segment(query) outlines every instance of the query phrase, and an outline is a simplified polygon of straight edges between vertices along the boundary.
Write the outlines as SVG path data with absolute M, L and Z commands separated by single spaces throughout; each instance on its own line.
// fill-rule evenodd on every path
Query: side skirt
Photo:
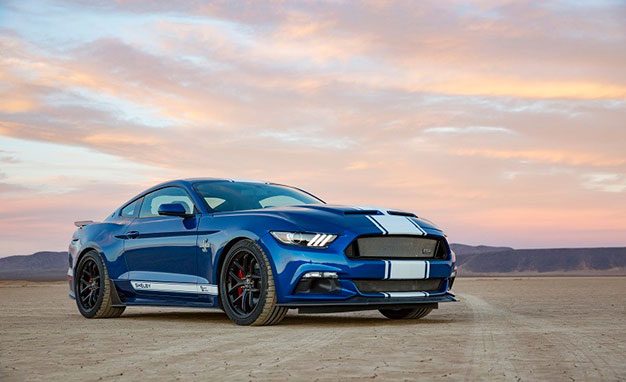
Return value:
M 216 306 L 212 303 L 195 301 L 188 301 L 166 300 L 156 300 L 150 299 L 134 298 L 136 299 L 129 300 L 123 305 L 128 306 L 140 306 L 163 307 L 177 307 L 192 308 L 215 309 L 222 309 Z

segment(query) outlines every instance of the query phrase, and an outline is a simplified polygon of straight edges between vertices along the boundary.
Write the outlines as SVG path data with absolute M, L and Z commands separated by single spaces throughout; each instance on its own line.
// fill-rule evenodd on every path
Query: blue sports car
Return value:
M 442 231 L 432 223 L 409 212 L 377 208 L 330 205 L 300 189 L 279 184 L 218 179 L 188 179 L 167 182 L 148 189 L 126 202 L 102 222 L 80 221 L 71 241 L 68 274 L 70 297 L 74 298 L 81 315 L 90 318 L 119 317 L 127 306 L 137 305 L 220 308 L 238 325 L 271 325 L 280 322 L 292 307 L 303 313 L 314 313 L 375 310 L 392 319 L 419 318 L 426 316 L 442 302 L 456 301 L 451 289 L 455 278 L 455 258 Z

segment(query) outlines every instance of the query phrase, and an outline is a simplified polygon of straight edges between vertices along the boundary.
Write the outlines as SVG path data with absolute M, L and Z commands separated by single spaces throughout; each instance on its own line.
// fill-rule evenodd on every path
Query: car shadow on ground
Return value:
M 375 316 L 327 315 L 323 314 L 317 315 L 309 315 L 295 315 L 287 317 L 279 324 L 292 327 L 297 326 L 336 327 L 356 327 L 361 326 L 365 327 L 386 326 L 426 325 L 439 325 L 447 323 L 468 321 L 466 317 L 450 317 L 436 316 L 419 319 L 394 320 L 388 319 L 381 315 L 379 317 Z
M 443 315 L 439 314 L 434 314 L 418 320 L 413 319 L 401 320 L 391 320 L 372 312 L 366 316 L 361 313 L 325 314 L 298 314 L 293 310 L 279 325 L 292 327 L 299 326 L 334 327 L 377 326 L 425 325 L 438 325 L 471 321 L 472 317 L 462 314 Z M 143 321 L 157 321 L 170 322 L 181 321 L 197 323 L 221 323 L 228 324 L 232 323 L 222 311 L 184 311 L 130 312 L 126 311 L 120 318 L 124 320 Z
M 198 310 L 196 311 L 163 311 L 145 312 L 147 311 L 139 312 L 126 312 L 119 318 L 121 319 L 143 321 L 177 321 L 175 320 L 191 322 L 222 322 L 226 323 L 230 321 L 224 312 L 213 310 Z

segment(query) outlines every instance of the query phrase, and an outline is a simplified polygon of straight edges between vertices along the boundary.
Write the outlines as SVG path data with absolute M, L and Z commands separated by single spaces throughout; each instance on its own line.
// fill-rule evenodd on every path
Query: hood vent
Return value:
M 382 213 L 380 211 L 376 210 L 346 210 L 345 212 L 344 210 L 344 215 L 382 215 Z
M 413 217 L 417 218 L 417 216 L 415 214 L 407 212 L 397 211 L 396 211 L 391 210 L 386 212 L 390 215 L 393 215 L 409 217 Z

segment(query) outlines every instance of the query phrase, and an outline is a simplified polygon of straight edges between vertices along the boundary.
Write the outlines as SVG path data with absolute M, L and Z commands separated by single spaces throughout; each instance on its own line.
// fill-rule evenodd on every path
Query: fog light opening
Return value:
M 336 272 L 308 272 L 301 277 L 304 278 L 321 278 L 338 279 L 338 276 Z
M 319 294 L 325 294 L 334 292 L 340 289 L 338 275 L 336 272 L 308 272 L 302 276 L 295 289 L 295 293 L 302 293 L 306 294 L 310 293 Z

